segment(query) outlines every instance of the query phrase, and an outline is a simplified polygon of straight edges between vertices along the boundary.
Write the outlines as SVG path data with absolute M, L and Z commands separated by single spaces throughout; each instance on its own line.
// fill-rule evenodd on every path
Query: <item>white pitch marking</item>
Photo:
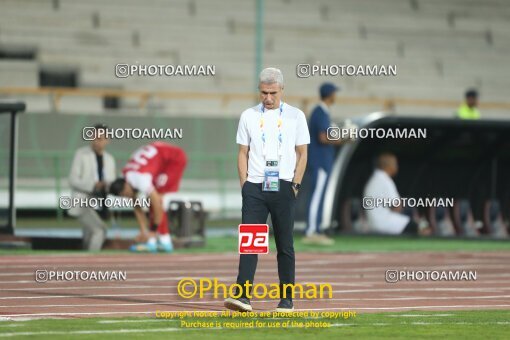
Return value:
M 130 311 L 101 312 L 77 312 L 73 313 L 69 312 L 43 313 L 19 314 L 7 314 L 2 316 L 10 318 L 16 318 L 16 320 L 23 319 L 30 317 L 30 320 L 37 319 L 34 317 L 44 318 L 50 316 L 58 316 L 56 317 L 69 316 L 73 317 L 76 316 L 88 316 L 111 315 L 135 315 L 139 314 L 148 315 L 155 315 L 154 309 L 149 311 L 138 311 L 134 312 Z M 169 311 L 165 310 L 165 312 L 174 313 L 192 313 L 197 311 Z M 208 311 L 209 312 L 213 312 L 220 313 L 225 310 L 218 310 L 212 311 Z
M 510 307 L 510 305 L 457 305 L 453 306 L 414 306 L 392 307 L 365 307 L 361 308 L 343 307 L 339 307 L 317 308 L 313 309 L 309 308 L 305 309 L 295 309 L 295 311 L 323 311 L 340 310 L 344 311 L 355 310 L 384 310 L 413 309 L 447 308 L 482 308 L 505 307 Z M 63 317 L 90 316 L 113 315 L 134 315 L 138 314 L 145 315 L 155 315 L 154 309 L 149 311 L 141 311 L 131 312 L 127 311 L 121 312 L 122 311 L 114 312 L 77 312 L 73 313 L 67 312 L 45 313 L 19 314 L 11 314 L 3 315 L 3 317 L 15 318 L 22 317 L 20 318 L 29 317 L 35 318 L 36 317 L 43 318 L 51 316 L 56 317 Z M 195 311 L 165 311 L 166 312 L 173 312 L 178 313 L 193 312 Z M 225 310 L 209 310 L 205 312 L 213 312 L 220 313 Z
M 354 283 L 340 282 L 336 282 L 334 283 L 328 283 L 331 284 L 333 286 L 337 286 L 356 287 L 372 287 L 376 284 L 381 282 L 365 283 Z M 315 282 L 306 281 L 302 282 L 303 285 L 308 284 L 315 284 L 317 285 L 324 284 L 324 282 Z
M 168 277 L 148 278 L 132 278 L 129 276 L 129 272 L 127 272 L 127 280 L 131 282 L 145 282 L 172 281 L 178 281 L 184 278 L 188 278 L 197 280 L 205 277 L 203 276 L 172 276 Z M 348 278 L 359 279 L 359 275 L 354 274 L 352 275 L 319 275 L 312 274 L 308 275 L 298 275 L 300 279 L 319 279 L 323 278 L 325 279 Z M 31 280 L 14 280 L 0 281 L 0 284 L 41 284 L 37 282 L 36 283 L 35 278 Z M 235 274 L 232 274 L 232 276 L 216 276 L 215 279 L 222 281 L 235 280 Z M 257 280 L 274 278 L 276 275 L 257 275 Z M 381 278 L 380 282 L 384 279 L 382 275 L 366 275 L 363 277 L 370 278 Z M 69 283 L 69 281 L 61 280 L 63 281 L 57 281 L 53 280 L 45 283 L 57 284 L 58 283 Z M 107 282 L 114 282 L 112 281 L 104 281 Z M 179 273 L 182 274 L 183 270 Z
M 371 289 L 345 290 L 334 290 L 333 293 L 358 293 L 381 292 L 394 292 L 397 290 L 400 292 L 432 291 L 437 292 L 461 291 L 468 292 L 483 292 L 498 293 L 510 290 L 510 287 L 500 287 L 486 288 L 478 287 L 470 288 L 452 287 L 422 288 L 416 287 L 418 288 L 402 288 L 388 289 L 384 288 L 378 289 L 377 288 Z M 130 286 L 127 285 L 123 286 L 83 286 L 61 287 L 12 288 L 2 289 L 2 291 L 22 291 L 26 292 L 27 290 L 34 291 L 65 290 L 89 290 L 106 289 L 110 290 L 125 289 L 150 289 L 148 288 L 165 289 L 176 288 L 176 285 L 146 285 Z M 333 287 L 336 284 L 332 284 Z
M 388 317 L 442 317 L 455 316 L 455 314 L 403 314 L 399 315 L 385 315 Z
M 389 307 L 339 307 L 320 308 L 312 309 L 314 308 L 300 309 L 295 309 L 295 311 L 317 311 L 340 310 L 385 310 L 414 309 L 422 309 L 445 308 L 482 308 L 505 307 L 510 307 L 510 304 L 501 304 L 497 305 L 451 305 L 429 306 L 411 306 Z
M 389 323 L 377 322 L 378 323 L 373 323 L 370 325 L 379 326 L 385 326 L 390 325 Z
M 404 322 L 398 323 L 385 323 L 381 322 L 375 323 L 351 324 L 337 323 L 330 323 L 330 327 L 353 326 L 353 325 L 366 326 L 385 326 L 408 325 L 446 325 L 444 324 L 451 325 L 453 324 L 458 325 L 490 325 L 499 324 L 506 325 L 510 324 L 510 322 L 506 321 L 500 322 L 497 321 L 493 322 L 447 322 L 449 323 L 441 322 L 414 322 L 408 323 Z
M 137 323 L 156 322 L 176 322 L 181 320 L 171 319 L 144 319 L 140 318 L 139 320 L 99 320 L 98 323 L 101 324 L 107 324 L 126 323 Z
M 441 325 L 444 323 L 440 322 L 412 322 L 409 324 L 416 325 Z
M 127 280 L 130 282 L 148 282 L 171 281 L 178 281 L 184 278 L 188 278 L 198 280 L 204 277 L 202 276 L 178 276 L 151 278 L 133 278 L 129 277 L 129 272 L 127 272 Z M 299 277 L 304 279 L 309 278 L 313 279 L 330 278 L 359 278 L 359 275 L 346 276 L 344 275 L 340 276 L 336 275 L 300 275 Z M 36 282 L 34 278 L 31 280 L 14 280 L 0 281 L 0 284 L 42 284 Z M 218 276 L 214 278 L 222 281 L 235 280 L 234 276 Z M 57 281 L 54 280 L 43 283 L 45 284 L 52 283 L 50 284 L 67 283 L 71 281 Z M 261 275 L 256 278 L 260 279 L 269 278 L 273 278 L 275 275 Z M 106 282 L 114 282 L 112 281 L 103 281 Z M 179 272 L 182 273 L 183 269 Z M 376 277 L 382 277 L 380 276 L 373 276 Z
M 134 270 L 124 269 L 130 274 L 138 275 L 139 274 L 143 275 L 152 274 L 182 274 L 183 270 L 182 268 L 180 269 L 156 270 Z M 224 272 L 230 272 L 234 273 L 236 269 L 230 268 L 217 268 L 211 269 L 210 267 L 206 269 L 186 269 L 186 273 L 195 274 L 200 274 Z M 74 270 L 68 270 L 57 268 L 44 267 L 40 268 L 33 268 L 38 270 L 59 271 L 98 271 L 94 266 L 93 270 L 89 265 L 86 269 L 77 269 L 73 265 Z M 311 272 L 313 273 L 322 271 L 331 272 L 331 268 L 299 268 L 296 273 L 298 276 L 300 272 L 306 273 Z M 35 276 L 35 271 L 27 272 L 6 272 L 4 271 L 0 276 Z M 257 273 L 274 273 L 276 269 L 262 269 L 257 269 Z M 381 271 L 381 268 L 373 269 L 367 268 L 367 270 L 359 270 L 360 271 Z M 357 272 L 358 270 L 348 269 L 340 269 L 344 272 L 349 271 Z M 115 270 L 119 270 L 117 267 Z
M 95 265 L 129 263 L 131 267 L 136 266 L 140 267 L 153 266 L 180 266 L 180 262 L 200 262 L 206 260 L 212 261 L 212 264 L 221 262 L 221 259 L 237 260 L 237 254 L 233 253 L 223 254 L 219 254 L 199 256 L 186 254 L 174 255 L 171 257 L 174 262 L 163 262 L 168 257 L 158 256 L 147 256 L 143 261 L 139 261 L 142 257 L 138 256 L 126 255 L 118 256 L 111 258 L 104 258 L 90 257 L 89 254 L 75 255 L 61 255 L 52 258 L 63 261 L 52 261 L 46 257 L 31 258 L 23 257 L 25 258 L 4 257 L 2 262 L 10 264 L 0 264 L 0 268 L 28 268 L 40 265 L 66 266 L 73 267 L 84 265 L 90 266 L 91 259 Z M 484 265 L 498 265 L 496 262 L 501 260 L 501 265 L 507 265 L 508 255 L 492 258 L 487 258 L 469 259 L 469 266 Z M 338 265 L 338 260 L 339 256 L 337 253 L 334 259 L 304 260 L 299 260 L 299 265 L 304 265 L 309 264 L 314 266 L 331 264 Z M 357 258 L 347 258 L 341 255 L 343 265 L 364 263 L 376 257 L 372 257 L 363 258 L 361 254 L 356 254 Z M 441 259 L 441 265 L 454 267 L 459 266 L 458 261 L 463 260 L 460 256 L 455 258 Z M 426 267 L 428 266 L 427 261 L 423 261 L 423 264 L 419 263 L 405 264 L 405 266 L 413 266 L 420 265 Z M 381 268 L 385 268 L 389 266 L 387 262 L 379 264 Z M 69 258 L 73 259 L 74 264 L 69 264 Z M 160 260 L 159 263 L 155 263 L 154 259 Z M 218 257 L 219 261 L 213 261 Z M 27 265 L 27 261 L 33 263 Z M 266 262 L 262 259 L 261 263 Z M 401 263 L 397 266 L 402 267 Z M 325 253 L 320 255 L 324 257 Z M 401 254 L 409 254 L 405 252 Z M 75 260 L 83 260 L 82 262 Z M 379 258 L 380 254 L 376 256 Z
M 128 280 L 131 282 L 140 282 L 163 281 L 177 281 L 185 278 L 189 278 L 197 280 L 205 277 L 203 276 L 178 276 L 151 278 L 133 278 L 129 277 L 129 272 L 127 272 Z M 356 279 L 360 279 L 360 275 L 356 274 L 348 275 L 316 275 L 312 274 L 308 275 L 298 274 L 299 280 L 312 279 L 345 279 L 349 278 Z M 0 281 L 1 284 L 40 284 L 34 280 L 14 280 Z M 376 278 L 381 280 L 369 281 L 367 283 L 385 283 L 384 279 L 382 275 L 367 275 L 363 275 L 363 280 Z M 502 273 L 500 274 L 485 274 L 484 277 L 510 277 L 510 273 Z M 214 278 L 223 281 L 232 280 L 234 276 L 219 276 Z M 274 277 L 276 275 L 258 275 L 257 279 L 269 279 Z M 431 282 L 450 282 L 438 280 L 436 281 L 430 281 L 424 280 L 422 281 L 409 281 L 415 283 L 425 282 L 428 284 Z M 55 281 L 53 280 L 46 283 L 67 283 L 70 281 Z M 403 280 L 398 283 L 404 283 L 408 281 Z M 457 281 L 460 282 L 472 282 L 470 281 Z M 479 282 L 488 282 L 484 280 Z M 107 282 L 114 282 L 112 281 L 104 281 Z
M 199 328 L 182 328 L 168 327 L 170 328 L 146 329 L 129 329 L 107 330 L 92 330 L 70 331 L 51 331 L 29 332 L 22 332 L 0 333 L 0 337 L 27 336 L 50 335 L 69 335 L 67 334 L 76 335 L 101 334 L 131 333 L 149 333 L 166 332 L 177 331 L 202 330 Z M 214 328 L 206 328 L 209 329 L 216 329 Z
M 152 296 L 174 296 L 179 294 L 177 293 L 142 293 L 140 294 L 100 294 L 96 295 L 92 294 L 82 295 L 60 295 L 38 296 L 31 296 L 25 297 L 21 296 L 9 297 L 0 297 L 0 300 L 21 299 L 44 299 L 67 298 L 90 298 L 113 297 L 119 297 Z
M 400 286 L 397 284 L 408 283 L 414 285 L 424 285 L 424 284 L 429 286 L 433 283 L 446 283 L 451 284 L 451 282 L 461 283 L 465 282 L 466 283 L 471 284 L 475 281 L 410 281 L 408 282 L 404 281 L 396 283 L 388 283 L 383 280 L 376 281 L 369 281 L 365 283 L 371 287 L 377 286 L 376 285 L 388 287 L 399 287 L 394 290 L 401 290 Z M 508 283 L 508 280 L 480 280 L 484 286 L 488 284 L 495 284 Z M 308 283 L 317 285 L 326 283 L 321 281 L 304 281 L 298 280 L 304 284 Z M 504 287 L 488 287 L 485 289 L 498 290 L 509 290 L 510 288 Z M 330 282 L 329 284 L 332 286 L 343 286 L 345 282 Z M 357 286 L 357 283 L 349 283 L 348 286 Z M 456 288 L 451 288 L 452 290 L 456 290 Z M 468 289 L 473 289 L 471 288 L 465 288 Z
M 222 255 L 215 254 L 203 255 L 196 255 L 184 254 L 172 255 L 167 257 L 163 255 L 150 256 L 149 254 L 144 255 L 145 259 L 139 260 L 143 257 L 137 256 L 123 255 L 110 259 L 91 256 L 88 253 L 78 257 L 71 255 L 63 256 L 55 261 L 43 257 L 37 258 L 18 257 L 2 258 L 2 263 L 0 263 L 0 268 L 21 268 L 29 266 L 40 266 L 38 265 L 51 266 L 66 265 L 71 266 L 70 259 L 75 266 L 84 265 L 90 266 L 92 261 L 94 265 L 127 263 L 131 266 L 133 264 L 141 266 L 145 264 L 162 266 L 181 266 L 181 262 L 200 262 L 209 261 L 212 263 L 219 263 L 226 259 L 232 261 L 233 265 L 238 259 L 238 254 L 233 253 Z M 338 258 L 328 260 L 299 260 L 299 263 L 304 265 L 307 264 L 313 265 L 322 264 L 338 264 Z M 347 259 L 341 264 L 356 264 L 367 261 L 364 259 Z M 272 260 L 267 260 L 261 259 L 259 263 L 272 262 Z M 169 259 L 173 262 L 164 261 Z
M 222 302 L 222 300 L 193 301 L 168 301 L 150 302 L 128 303 L 114 303 L 116 304 L 109 303 L 87 304 L 68 304 L 24 305 L 0 306 L 0 308 L 57 308 L 80 307 L 100 307 L 107 306 L 111 307 L 120 306 L 134 306 L 157 305 L 189 304 L 217 304 Z M 509 298 L 510 295 L 506 295 L 502 296 L 481 296 L 459 297 L 427 297 L 405 298 L 363 298 L 359 299 L 351 298 L 328 298 L 311 300 L 309 299 L 293 299 L 297 302 L 308 302 L 313 303 L 319 301 L 327 302 L 338 301 L 384 301 L 431 300 L 469 299 L 494 299 Z M 272 300 L 254 300 L 258 303 L 273 303 L 276 301 Z
M 68 331 L 50 331 L 28 332 L 19 332 L 1 333 L 0 337 L 29 336 L 52 335 L 78 335 L 101 334 L 114 334 L 121 333 L 119 334 L 136 333 L 149 333 L 172 332 L 176 331 L 183 332 L 181 331 L 212 330 L 222 330 L 222 327 L 206 328 L 186 328 L 169 327 L 165 328 L 154 328 L 150 329 L 128 328 L 112 330 L 90 330 Z M 357 325 L 353 323 L 331 323 L 329 327 L 344 327 Z M 361 324 L 364 326 L 391 326 L 397 324 L 391 323 L 371 323 L 367 324 Z M 445 323 L 438 322 L 426 323 L 428 322 L 414 322 L 413 325 L 440 325 Z M 471 323 L 465 322 L 455 324 L 477 325 L 479 324 L 488 325 L 495 324 L 495 322 Z M 406 323 L 399 323 L 405 325 Z M 507 322 L 502 324 L 508 324 Z M 294 326 L 288 326 L 291 328 Z
M 195 304 L 199 305 L 206 304 L 217 304 L 222 303 L 222 300 L 216 300 L 212 301 L 211 300 L 207 301 L 172 301 L 150 302 L 128 303 L 120 303 L 114 304 L 110 303 L 88 304 L 68 304 L 36 305 L 22 305 L 4 306 L 0 306 L 0 308 L 60 308 L 85 307 L 105 307 L 128 306 L 139 306 L 162 305 L 160 306 L 168 305 Z M 264 303 L 269 302 L 275 303 L 275 300 L 260 300 L 256 302 Z M 297 299 L 294 301 L 303 301 Z
M 416 270 L 421 269 L 425 270 L 431 268 L 461 269 L 465 267 L 469 269 L 486 268 L 507 268 L 508 264 L 504 262 L 502 263 L 487 262 L 463 264 L 457 262 L 436 264 L 432 266 L 426 263 L 391 264 L 385 263 L 378 264 L 372 263 L 371 267 L 363 268 L 347 268 L 351 265 L 359 265 L 359 263 L 367 263 L 362 261 L 358 262 L 353 262 L 349 261 L 339 264 L 338 260 L 334 261 L 326 261 L 322 265 L 330 264 L 335 266 L 329 268 L 340 270 L 349 270 L 368 271 L 385 270 L 393 267 L 400 268 L 411 267 Z M 93 268 L 116 267 L 120 266 L 118 262 L 113 263 L 111 262 L 97 263 L 91 260 L 81 263 L 73 263 L 65 262 L 52 264 L 47 262 L 41 263 L 11 265 L 0 264 L 0 269 L 6 270 L 9 269 L 36 269 L 40 267 L 69 267 L 74 269 L 95 267 Z M 169 262 L 153 263 L 155 262 L 135 262 L 131 263 L 127 259 L 119 263 L 125 264 L 129 263 L 129 268 L 165 268 L 178 270 L 183 266 L 178 262 L 173 263 Z M 226 266 L 224 261 L 218 262 L 208 263 L 207 268 L 215 267 L 226 268 L 234 268 L 236 264 L 234 261 L 228 262 Z M 298 268 L 307 267 L 320 270 L 322 267 L 314 268 L 318 264 L 308 261 L 297 261 Z
M 426 270 L 432 271 L 451 270 L 461 270 L 465 269 L 476 270 L 476 266 L 465 264 L 467 265 L 454 265 L 446 266 L 442 265 L 426 266 L 419 266 L 413 267 L 413 271 Z M 181 274 L 183 270 L 181 269 L 160 269 L 156 270 L 127 270 L 131 274 Z M 379 267 L 347 268 L 337 268 L 343 272 L 352 272 L 356 273 L 361 272 L 379 272 L 384 271 L 390 266 L 386 265 Z M 187 269 L 186 273 L 199 273 L 233 272 L 233 268 L 217 268 L 211 269 L 208 265 L 208 268 L 199 269 Z M 306 269 L 306 265 L 298 264 L 297 272 L 298 276 L 300 272 L 321 272 L 319 271 L 331 272 L 332 268 L 315 268 L 311 267 Z M 0 276 L 33 276 L 35 272 L 9 272 L 3 271 Z M 495 269 L 505 268 L 504 269 L 510 268 L 508 264 L 495 265 L 493 264 L 485 264 L 480 269 L 486 270 L 490 268 Z M 40 270 L 54 270 L 65 271 L 65 270 L 48 266 L 43 266 L 40 268 L 33 268 Z M 262 268 L 257 270 L 257 273 L 268 272 L 273 273 L 275 269 L 266 269 Z M 86 267 L 81 270 L 97 270 L 95 267 L 92 269 L 89 262 Z M 487 274 L 484 275 L 498 275 L 498 273 Z M 71 265 L 75 270 L 78 270 L 75 265 Z M 128 268 L 133 268 L 130 264 Z M 143 268 L 147 268 L 147 266 L 142 266 Z
M 331 298 L 317 299 L 323 301 L 396 301 L 419 300 L 438 300 L 461 299 L 491 299 L 510 298 L 510 295 L 499 295 L 495 296 L 491 295 L 492 296 L 458 296 L 422 297 L 417 296 L 401 297 L 373 298 Z M 178 296 L 178 293 L 142 293 L 138 294 L 108 294 L 90 295 L 92 294 L 84 295 L 55 295 L 49 296 L 9 297 L 1 297 L 0 300 L 9 300 L 14 299 L 18 300 L 45 299 L 68 298 L 78 299 L 85 298 L 119 297 L 137 297 L 160 296 Z M 164 303 L 196 303 L 192 301 L 183 301 L 174 300 L 170 301 L 161 301 Z M 23 306 L 0 306 L 0 308 L 4 308 L 25 307 Z M 212 292 L 207 292 L 204 296 L 214 298 Z M 253 300 L 257 302 L 267 302 L 267 300 Z M 296 299 L 296 301 L 309 301 L 304 299 Z M 43 307 L 46 305 L 34 305 L 34 307 Z M 332 291 L 336 293 L 341 291 Z
M 344 294 L 351 293 L 356 293 L 389 292 L 396 292 L 394 291 L 402 292 L 406 291 L 410 292 L 423 291 L 429 291 L 438 292 L 442 291 L 446 292 L 453 291 L 476 292 L 482 292 L 486 291 L 488 292 L 492 292 L 492 290 L 510 290 L 510 287 L 504 288 L 482 288 L 476 287 L 472 288 L 450 287 L 424 288 L 420 288 L 402 288 L 388 289 L 384 288 L 380 289 L 375 288 L 373 289 L 344 290 L 334 290 L 333 293 L 340 293 Z
M 56 287 L 44 287 L 38 288 L 40 287 L 22 288 L 12 288 L 2 289 L 2 291 L 27 291 L 28 288 L 31 291 L 36 291 L 59 290 L 75 290 L 79 289 L 79 290 L 102 289 L 136 289 L 159 288 L 174 288 L 177 286 L 173 285 L 138 285 L 136 286 L 125 285 L 121 286 L 90 286 Z
M 25 321 L 30 321 L 34 319 L 34 318 L 29 317 L 23 318 L 18 318 L 14 319 L 7 317 L 3 318 L 5 317 L 0 317 L 0 321 L 20 321 L 18 322 Z
M 323 300 L 328 301 L 396 301 L 419 300 L 439 300 L 462 299 L 491 299 L 510 298 L 510 295 L 501 295 L 499 296 L 451 296 L 445 297 L 447 296 L 441 297 L 400 297 L 378 298 L 350 298 L 338 299 L 334 298 L 330 299 L 326 298 Z

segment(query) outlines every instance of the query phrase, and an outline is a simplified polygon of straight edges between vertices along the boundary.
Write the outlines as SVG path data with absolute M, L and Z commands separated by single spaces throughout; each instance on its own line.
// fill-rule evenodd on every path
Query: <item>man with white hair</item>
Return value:
M 276 310 L 282 312 L 293 311 L 292 290 L 288 285 L 283 290 L 284 284 L 295 284 L 295 257 L 293 243 L 293 233 L 296 197 L 300 188 L 307 161 L 307 145 L 311 143 L 305 115 L 302 111 L 281 101 L 284 87 L 281 70 L 274 68 L 266 68 L 259 75 L 259 89 L 261 103 L 244 111 L 239 122 L 236 141 L 239 146 L 238 159 L 238 167 L 242 196 L 242 224 L 265 224 L 270 213 L 271 216 L 277 251 L 278 270 L 280 285 L 280 302 Z M 243 288 L 236 295 L 225 300 L 225 307 L 236 311 L 251 311 L 249 286 L 253 284 L 258 258 L 257 254 L 241 254 L 237 282 Z

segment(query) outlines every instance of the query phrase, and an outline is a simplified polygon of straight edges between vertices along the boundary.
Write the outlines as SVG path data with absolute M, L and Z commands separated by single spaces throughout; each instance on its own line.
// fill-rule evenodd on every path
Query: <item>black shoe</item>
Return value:
M 287 299 L 283 298 L 285 299 L 281 299 L 276 309 L 276 312 L 291 312 L 294 310 L 293 303 L 291 299 Z
M 252 307 L 248 298 L 241 297 L 236 299 L 232 298 L 228 298 L 224 300 L 224 306 L 228 309 L 241 312 L 245 312 L 252 311 Z

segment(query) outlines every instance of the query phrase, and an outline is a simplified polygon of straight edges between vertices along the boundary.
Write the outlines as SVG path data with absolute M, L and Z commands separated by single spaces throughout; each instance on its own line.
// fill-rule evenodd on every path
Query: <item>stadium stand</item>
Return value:
M 504 82 L 509 76 L 506 64 L 510 35 L 506 17 L 510 11 L 510 5 L 505 0 L 491 0 L 465 7 L 462 1 L 378 1 L 376 5 L 352 0 L 311 2 L 283 0 L 266 2 L 264 64 L 279 66 L 285 74 L 288 94 L 310 96 L 323 79 L 315 76 L 304 81 L 296 76 L 295 64 L 302 63 L 341 64 L 397 64 L 398 77 L 344 77 L 340 79 L 347 97 L 445 100 L 459 102 L 464 87 L 477 86 L 482 94 L 482 102 L 507 101 Z M 254 2 L 222 1 L 223 6 L 228 2 L 235 11 L 227 11 L 213 2 L 192 0 L 164 1 L 158 0 L 142 2 L 134 1 L 27 1 L 21 11 L 16 1 L 4 0 L 2 4 L 0 42 L 3 48 L 27 47 L 37 50 L 35 60 L 22 61 L 14 77 L 4 78 L 2 85 L 34 87 L 38 72 L 42 67 L 58 65 L 77 69 L 80 87 L 118 88 L 127 90 L 166 91 L 214 93 L 250 93 L 253 89 L 254 51 Z M 114 64 L 134 62 L 164 64 L 215 64 L 217 76 L 174 81 L 161 77 L 132 77 L 125 79 L 113 79 Z M 237 116 L 244 103 L 224 106 L 206 100 L 180 101 L 157 99 L 152 104 L 162 112 L 181 115 L 185 114 Z M 411 103 L 397 109 L 399 113 L 449 116 L 455 107 L 443 107 L 436 102 L 428 107 Z M 376 111 L 382 106 L 369 103 L 352 105 L 347 102 L 335 112 L 338 117 Z M 88 98 L 79 103 L 83 111 L 98 112 L 98 101 Z M 32 111 L 48 111 L 48 106 L 29 97 L 28 103 Z M 496 107 L 483 110 L 484 116 L 505 114 L 503 109 Z M 64 105 L 61 112 L 73 111 L 72 106 Z M 4 79 L 16 79 L 6 85 Z M 129 108 L 129 100 L 121 106 Z

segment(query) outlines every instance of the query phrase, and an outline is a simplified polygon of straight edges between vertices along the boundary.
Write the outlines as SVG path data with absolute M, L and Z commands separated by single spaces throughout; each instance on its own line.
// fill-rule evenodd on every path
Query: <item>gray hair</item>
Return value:
M 266 69 L 262 70 L 259 76 L 259 83 L 267 84 L 271 84 L 278 83 L 282 89 L 284 84 L 283 81 L 283 75 L 280 69 L 274 68 L 264 68 Z

